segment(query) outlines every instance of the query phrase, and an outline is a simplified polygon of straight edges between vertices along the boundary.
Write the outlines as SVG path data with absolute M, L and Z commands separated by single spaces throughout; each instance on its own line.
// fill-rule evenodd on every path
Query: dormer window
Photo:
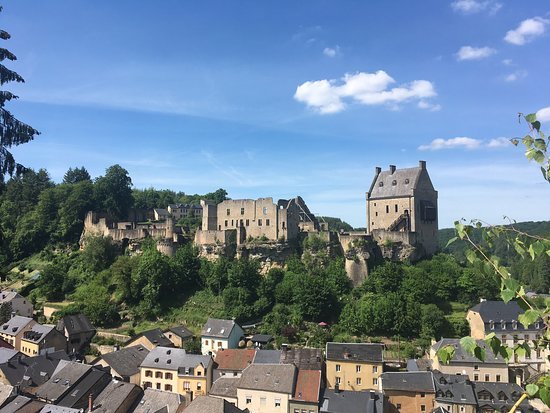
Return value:
M 211 327 L 208 327 L 207 329 L 207 333 L 210 333 L 211 331 Z
M 514 320 L 512 322 L 512 328 L 515 330 L 517 330 L 517 322 L 518 321 Z
M 538 329 L 540 329 L 540 323 L 538 320 L 535 324 L 535 328 Z
M 501 329 L 504 330 L 506 329 L 506 322 L 503 320 L 501 320 L 500 325 L 501 325 Z
M 492 320 L 489 321 L 490 330 L 494 330 L 494 321 Z
M 224 334 L 225 330 L 223 327 L 220 332 L 220 334 Z
M 379 187 L 383 187 L 383 183 L 381 180 L 379 183 Z

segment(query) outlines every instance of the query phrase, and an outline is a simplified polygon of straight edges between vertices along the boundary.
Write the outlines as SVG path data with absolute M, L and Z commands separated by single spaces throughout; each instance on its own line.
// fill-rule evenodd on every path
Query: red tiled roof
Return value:
M 293 397 L 294 400 L 317 403 L 319 399 L 321 376 L 321 370 L 299 370 L 296 383 L 295 390 Z
M 242 370 L 252 363 L 255 353 L 255 349 L 220 349 L 217 353 L 214 362 L 218 365 L 217 369 L 230 370 Z

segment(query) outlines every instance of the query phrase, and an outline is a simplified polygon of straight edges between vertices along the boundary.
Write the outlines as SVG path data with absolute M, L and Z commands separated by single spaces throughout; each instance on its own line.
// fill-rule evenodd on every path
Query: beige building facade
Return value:
M 36 323 L 32 318 L 20 316 L 14 316 L 0 327 L 0 337 L 6 341 L 13 346 L 15 350 L 21 351 L 21 340 L 25 332 L 30 330 Z

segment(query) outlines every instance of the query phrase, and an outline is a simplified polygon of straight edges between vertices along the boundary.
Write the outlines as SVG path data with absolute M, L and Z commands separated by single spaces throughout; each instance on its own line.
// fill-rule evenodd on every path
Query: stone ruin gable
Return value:
M 197 230 L 195 234 L 194 244 L 198 249 L 200 256 L 210 260 L 215 260 L 223 256 L 228 257 L 232 257 L 235 255 L 237 247 L 237 230 L 231 229 L 233 230 L 225 230 L 220 231 L 216 230 Z
M 343 232 L 338 234 L 338 238 L 345 260 L 345 270 L 354 287 L 360 286 L 368 276 L 370 264 L 381 259 L 380 249 L 372 237 L 363 232 Z
M 368 234 L 372 234 L 379 244 L 400 242 L 413 247 L 414 251 L 409 248 L 404 248 L 413 259 L 420 255 L 424 257 L 433 255 L 437 250 L 438 223 L 437 218 L 437 192 L 434 188 L 426 168 L 426 161 L 419 161 L 419 167 L 399 169 L 390 164 L 389 170 L 383 171 L 378 166 L 375 170 L 375 176 L 369 190 L 366 194 L 367 204 L 366 214 Z

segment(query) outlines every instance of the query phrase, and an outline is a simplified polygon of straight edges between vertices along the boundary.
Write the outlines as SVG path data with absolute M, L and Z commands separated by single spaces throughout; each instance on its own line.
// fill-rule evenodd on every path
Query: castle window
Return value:
M 268 211 L 268 208 L 267 207 L 263 207 L 263 214 L 266 215 L 267 215 Z
M 396 203 L 395 208 L 395 212 L 398 212 L 398 206 Z
M 249 219 L 246 219 L 246 226 L 249 226 Z
M 242 207 L 240 210 L 241 215 L 244 215 L 245 211 L 244 207 L 243 209 Z
M 375 212 L 375 216 L 378 216 L 378 212 Z
M 397 185 L 397 181 L 395 180 L 392 181 L 392 186 L 396 186 Z
M 224 223 L 226 228 L 228 225 L 228 220 L 224 220 L 226 221 Z
M 266 226 L 268 226 L 270 225 L 270 220 L 268 219 L 266 219 L 266 224 L 265 222 Z
M 226 211 L 226 215 L 228 215 L 229 217 L 230 213 L 230 209 L 228 208 Z
M 386 213 L 389 213 L 389 205 L 386 205 Z
M 382 187 L 383 186 L 383 182 L 381 182 L 383 181 L 379 182 L 379 186 Z
M 258 219 L 258 226 L 262 226 L 262 219 Z
M 407 179 L 406 178 L 404 182 L 406 183 L 404 184 L 409 184 L 409 182 L 410 182 L 408 178 Z

